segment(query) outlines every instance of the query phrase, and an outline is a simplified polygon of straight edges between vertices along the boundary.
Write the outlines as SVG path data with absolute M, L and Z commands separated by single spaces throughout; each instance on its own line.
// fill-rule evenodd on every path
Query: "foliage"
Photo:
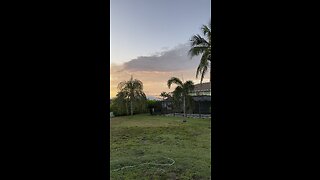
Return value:
M 189 94 L 186 98 L 186 113 L 191 114 L 193 113 L 193 108 L 194 110 L 195 103 L 192 97 L 193 96 L 189 96 Z
M 131 115 L 140 113 L 144 113 L 147 112 L 147 101 L 146 96 L 143 91 L 143 83 L 140 81 L 131 77 L 132 78 L 128 81 L 120 82 L 118 86 L 118 87 L 120 91 L 117 93 L 116 98 L 113 99 L 111 104 L 110 106 L 110 110 L 112 113 L 113 111 L 115 116 L 119 116 L 128 115 L 130 114 L 129 112 L 131 111 Z
M 186 110 L 191 108 L 191 98 L 188 93 L 194 89 L 194 85 L 192 81 L 190 81 L 182 82 L 179 78 L 173 77 L 169 79 L 167 83 L 168 87 L 170 88 L 172 84 L 176 84 L 177 86 L 173 92 L 175 110 L 180 110 L 181 108 L 180 104 L 183 103 L 183 112 L 186 113 Z M 188 109 L 187 107 L 188 105 Z
M 196 78 L 198 78 L 198 75 L 201 74 L 201 83 L 202 83 L 204 76 L 209 69 L 210 69 L 210 82 L 211 80 L 211 67 L 212 69 L 211 62 L 212 64 L 211 57 L 211 20 L 209 24 L 210 25 L 203 25 L 201 29 L 204 37 L 200 36 L 199 34 L 192 36 L 191 40 L 191 49 L 189 50 L 189 54 L 191 57 L 191 58 L 195 56 L 202 55 L 200 61 L 196 74 Z
M 143 84 L 140 80 L 136 79 L 133 79 L 132 75 L 131 78 L 129 81 L 125 81 L 121 82 L 118 84 L 118 88 L 120 91 L 122 99 L 123 103 L 125 102 L 128 107 L 129 104 L 131 115 L 135 114 L 134 113 L 134 112 L 138 112 L 145 111 L 146 109 L 146 96 L 144 92 L 143 91 Z
M 124 93 L 120 92 L 117 92 L 119 93 L 115 96 L 117 97 L 113 99 L 111 104 L 110 107 L 110 111 L 115 113 L 114 114 L 115 116 L 119 116 L 128 115 L 129 113 L 128 105 L 128 101 L 125 98 L 125 97 Z
M 171 98 L 172 97 L 171 93 L 163 92 L 159 95 L 162 97 L 163 97 L 163 99 L 167 98 Z
M 157 102 L 156 100 L 149 100 L 148 98 L 147 103 L 147 107 L 150 108 L 156 107 L 155 106 Z

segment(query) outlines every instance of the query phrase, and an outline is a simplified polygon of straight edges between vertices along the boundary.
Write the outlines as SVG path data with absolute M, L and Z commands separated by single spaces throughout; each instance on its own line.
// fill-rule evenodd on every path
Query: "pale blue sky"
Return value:
M 192 35 L 200 33 L 200 29 L 203 24 L 208 24 L 211 16 L 211 0 L 111 0 L 110 8 L 111 6 L 111 30 L 111 63 L 116 63 L 118 64 L 129 61 L 140 56 L 145 56 L 152 55 L 158 52 L 176 47 L 178 45 L 188 43 Z

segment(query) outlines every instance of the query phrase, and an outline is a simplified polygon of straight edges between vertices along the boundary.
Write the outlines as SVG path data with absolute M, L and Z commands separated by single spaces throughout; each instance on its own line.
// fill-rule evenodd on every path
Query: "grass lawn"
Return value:
M 126 116 L 112 118 L 110 122 L 111 127 L 110 142 L 110 167 L 111 179 L 189 179 L 211 179 L 211 119 L 198 119 L 188 118 L 186 123 L 183 123 L 181 117 L 152 116 L 148 114 L 142 115 Z

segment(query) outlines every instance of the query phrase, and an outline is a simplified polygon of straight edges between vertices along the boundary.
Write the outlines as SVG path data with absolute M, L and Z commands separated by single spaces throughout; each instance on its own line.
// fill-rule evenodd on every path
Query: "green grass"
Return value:
M 211 119 L 196 119 L 188 118 L 186 123 L 183 123 L 181 117 L 152 116 L 147 114 L 143 115 L 125 116 L 112 118 L 110 122 L 111 127 L 110 142 L 110 167 L 111 179 L 189 179 L 211 179 Z

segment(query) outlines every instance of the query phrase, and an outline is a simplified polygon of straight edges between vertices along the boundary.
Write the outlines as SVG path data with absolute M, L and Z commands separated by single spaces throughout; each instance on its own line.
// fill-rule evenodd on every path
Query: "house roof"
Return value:
M 207 83 L 198 84 L 194 85 L 194 91 L 200 91 L 211 90 L 211 82 L 207 82 Z
M 194 101 L 211 101 L 211 96 L 194 96 L 192 97 Z

